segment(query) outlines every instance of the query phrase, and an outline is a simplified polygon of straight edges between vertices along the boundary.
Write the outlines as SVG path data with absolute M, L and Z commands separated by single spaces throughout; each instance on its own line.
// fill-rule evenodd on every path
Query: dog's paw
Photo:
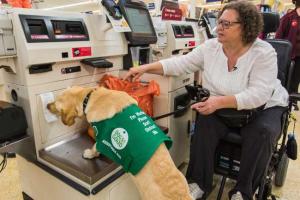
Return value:
M 83 158 L 90 159 L 92 159 L 99 156 L 99 153 L 94 151 L 91 149 L 88 149 L 84 150 L 83 154 Z

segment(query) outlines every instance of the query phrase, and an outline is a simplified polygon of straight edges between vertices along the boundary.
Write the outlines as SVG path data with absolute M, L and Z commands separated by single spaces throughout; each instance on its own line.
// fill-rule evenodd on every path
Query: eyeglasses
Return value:
M 239 24 L 242 22 L 237 21 L 233 21 L 221 20 L 217 20 L 217 24 L 222 26 L 223 29 L 228 29 L 235 24 Z

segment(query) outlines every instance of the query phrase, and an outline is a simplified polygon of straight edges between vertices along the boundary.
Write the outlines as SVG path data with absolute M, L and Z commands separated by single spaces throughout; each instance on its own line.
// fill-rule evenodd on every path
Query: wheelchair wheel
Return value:
M 275 185 L 279 187 L 283 186 L 286 178 L 287 172 L 289 161 L 289 160 L 286 153 L 285 152 L 282 156 L 282 157 L 279 162 L 278 165 L 275 176 Z

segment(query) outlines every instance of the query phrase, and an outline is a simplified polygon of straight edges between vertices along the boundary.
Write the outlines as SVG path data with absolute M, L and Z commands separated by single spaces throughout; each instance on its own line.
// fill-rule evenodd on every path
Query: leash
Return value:
M 187 85 L 185 87 L 188 92 L 190 100 L 192 100 L 195 102 L 190 103 L 187 105 L 183 107 L 172 112 L 157 116 L 153 117 L 152 116 L 152 120 L 156 121 L 157 120 L 168 117 L 169 116 L 174 115 L 180 112 L 184 111 L 188 109 L 194 104 L 199 102 L 203 102 L 207 100 L 209 98 L 210 94 L 209 90 L 206 89 L 201 87 L 202 86 L 195 86 Z
M 191 103 L 187 105 L 182 108 L 176 110 L 172 112 L 161 115 L 160 116 L 152 117 L 152 120 L 156 121 L 157 120 L 173 115 L 174 115 L 185 110 L 186 110 L 192 105 L 198 102 L 194 102 L 192 103 Z
M 199 102 L 203 102 L 207 100 L 209 98 L 210 94 L 209 90 L 205 89 L 198 85 L 194 86 L 189 85 L 185 86 L 185 87 L 188 92 L 188 93 L 190 100 L 195 101 L 179 109 L 176 109 L 175 111 L 158 116 L 154 117 L 152 117 L 152 120 L 156 121 L 157 120 L 168 117 L 169 116 L 174 115 L 180 112 L 184 111 L 188 109 L 194 104 Z M 85 113 L 85 110 L 89 100 L 91 93 L 95 90 L 93 90 L 89 92 L 84 99 L 83 104 L 83 113 Z

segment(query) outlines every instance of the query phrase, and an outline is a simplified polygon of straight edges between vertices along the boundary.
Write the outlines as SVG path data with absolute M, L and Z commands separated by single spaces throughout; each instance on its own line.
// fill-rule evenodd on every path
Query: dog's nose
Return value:
M 50 110 L 51 110 L 51 105 L 52 107 L 53 103 L 48 103 L 47 105 L 47 109 Z

